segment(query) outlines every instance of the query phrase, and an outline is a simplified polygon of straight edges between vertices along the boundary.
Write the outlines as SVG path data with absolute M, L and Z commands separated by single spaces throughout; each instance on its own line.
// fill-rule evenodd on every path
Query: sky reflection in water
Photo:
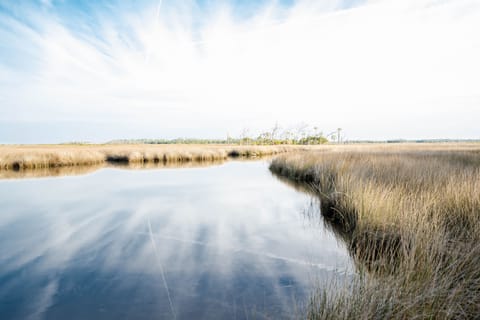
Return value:
M 83 319 L 92 318 L 113 319 L 126 318 L 191 319 L 289 317 L 298 313 L 315 284 L 352 268 L 346 250 L 319 220 L 306 218 L 305 211 L 318 210 L 310 197 L 275 179 L 270 173 L 266 162 L 228 162 L 217 167 L 131 171 L 116 169 L 104 169 L 84 176 L 0 181 L 0 319 Z

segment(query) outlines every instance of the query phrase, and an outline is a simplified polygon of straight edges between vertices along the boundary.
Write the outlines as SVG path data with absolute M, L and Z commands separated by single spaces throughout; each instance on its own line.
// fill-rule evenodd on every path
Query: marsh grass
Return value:
M 180 163 L 224 160 L 230 157 L 254 157 L 263 156 L 298 150 L 303 150 L 308 147 L 296 146 L 250 146 L 228 145 L 130 145 L 24 145 L 0 146 L 0 170 L 11 170 L 18 171 L 28 169 L 48 168 L 89 165 L 97 165 L 106 163 L 119 164 L 150 163 Z
M 373 146 L 339 147 L 316 152 L 281 156 L 272 161 L 271 169 L 274 173 L 308 185 L 315 190 L 320 199 L 322 213 L 333 229 L 347 245 L 360 275 L 351 286 L 342 290 L 335 290 L 333 294 L 326 290 L 321 290 L 312 298 L 307 318 L 312 319 L 457 319 L 474 318 L 480 314 L 480 145 L 446 145 L 407 146 Z

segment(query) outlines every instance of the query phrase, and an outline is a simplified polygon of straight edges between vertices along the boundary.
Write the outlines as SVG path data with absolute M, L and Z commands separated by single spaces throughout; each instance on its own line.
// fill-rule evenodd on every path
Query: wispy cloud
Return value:
M 42 7 L 26 6 L 3 9 L 0 14 L 1 61 L 0 66 L 0 97 L 2 120 L 9 122 L 77 121 L 109 124 L 132 123 L 130 134 L 181 135 L 177 128 L 190 128 L 184 135 L 223 136 L 227 130 L 234 133 L 249 125 L 253 129 L 270 126 L 276 121 L 287 124 L 306 121 L 326 129 L 342 125 L 353 138 L 428 137 L 479 137 L 472 119 L 480 117 L 480 37 L 480 4 L 474 0 L 373 0 L 351 7 L 346 1 L 321 2 L 300 1 L 289 7 L 275 1 L 263 4 L 246 17 L 238 15 L 239 8 L 232 5 L 202 6 L 194 2 L 179 4 L 164 1 L 158 14 L 158 2 L 143 3 L 141 8 L 109 2 L 90 7 L 62 9 L 53 1 Z M 412 123 L 422 125 L 422 129 L 412 130 Z

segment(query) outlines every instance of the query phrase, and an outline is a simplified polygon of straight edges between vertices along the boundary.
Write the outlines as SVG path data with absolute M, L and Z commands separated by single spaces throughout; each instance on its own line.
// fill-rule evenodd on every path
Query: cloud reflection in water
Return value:
M 116 169 L 106 169 L 84 176 L 0 181 L 0 313 L 2 319 L 17 318 L 102 318 L 107 319 L 130 318 L 173 318 L 173 311 L 180 319 L 265 317 L 289 317 L 303 303 L 316 283 L 352 268 L 347 252 L 334 236 L 322 226 L 301 213 L 316 207 L 309 195 L 299 192 L 271 177 L 265 162 L 231 162 L 207 168 L 165 169 L 146 171 L 127 171 Z M 168 292 L 172 302 L 169 306 Z

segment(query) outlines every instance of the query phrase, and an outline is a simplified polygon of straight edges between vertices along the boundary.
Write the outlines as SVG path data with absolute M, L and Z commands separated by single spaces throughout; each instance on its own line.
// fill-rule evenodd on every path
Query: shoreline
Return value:
M 95 165 L 107 163 L 115 164 L 144 163 L 200 162 L 205 161 L 227 160 L 229 158 L 245 157 L 246 158 L 275 155 L 283 153 L 311 151 L 354 152 L 366 152 L 379 153 L 395 151 L 410 151 L 421 150 L 434 152 L 439 151 L 465 151 L 480 150 L 480 143 L 471 142 L 447 143 L 438 143 L 352 144 L 292 145 L 242 145 L 234 144 L 230 145 L 216 144 L 51 144 L 29 145 L 0 145 L 0 170 L 14 170 L 63 167 L 89 165 Z
M 217 145 L 131 145 L 126 145 L 0 145 L 0 171 L 20 171 L 28 169 L 37 169 L 109 164 L 137 164 L 148 163 L 157 164 L 199 162 L 224 161 L 230 158 L 250 158 L 274 155 L 282 153 L 297 151 L 303 151 L 311 149 L 307 146 L 286 145 L 274 146 Z
M 325 289 L 321 289 L 312 295 L 306 319 L 405 319 L 410 318 L 445 319 L 474 317 L 480 313 L 480 273 L 478 269 L 480 262 L 480 145 L 456 145 L 446 146 L 398 148 L 350 150 L 281 155 L 273 160 L 270 169 L 274 174 L 311 189 L 320 200 L 320 208 L 323 218 L 346 245 L 360 275 L 358 280 L 339 294 L 332 294 Z

